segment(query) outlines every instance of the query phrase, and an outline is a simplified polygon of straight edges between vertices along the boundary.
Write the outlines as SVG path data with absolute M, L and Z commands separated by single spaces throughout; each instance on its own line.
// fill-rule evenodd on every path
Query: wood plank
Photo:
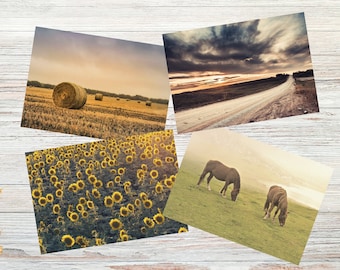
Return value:
M 267 0 L 258 1 L 240 0 L 236 1 L 142 0 L 65 1 L 37 1 L 3 0 L 0 4 L 0 187 L 0 247 L 0 269 L 142 269 L 336 269 L 340 268 L 340 200 L 340 137 L 339 133 L 340 113 L 339 99 L 340 71 L 339 43 L 340 39 L 340 6 L 337 0 L 298 1 L 294 0 L 275 2 Z M 164 236 L 52 254 L 40 255 L 27 175 L 24 152 L 33 150 L 92 141 L 93 139 L 20 127 L 21 117 L 32 48 L 35 27 L 38 26 L 162 45 L 162 34 L 172 32 L 292 13 L 305 11 L 309 40 L 316 80 L 320 113 L 230 127 L 230 129 L 285 150 L 314 160 L 335 168 L 334 172 L 299 267 L 192 227 L 188 233 Z M 191 134 L 175 135 L 178 160 L 182 162 Z M 170 101 L 167 127 L 176 130 L 175 117 Z

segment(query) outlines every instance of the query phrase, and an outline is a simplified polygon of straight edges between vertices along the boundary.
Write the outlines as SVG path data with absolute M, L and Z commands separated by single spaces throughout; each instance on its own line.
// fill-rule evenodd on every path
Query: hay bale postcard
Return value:
M 193 133 L 176 178 L 176 182 L 171 192 L 165 208 L 164 214 L 168 217 L 249 247 L 293 263 L 298 264 L 302 256 L 329 182 L 333 169 L 308 159 L 297 156 L 249 138 L 243 135 L 221 128 L 212 130 L 201 131 Z
M 169 219 L 162 214 L 170 191 L 173 186 L 178 168 L 173 134 L 172 130 L 167 130 L 137 135 L 128 136 L 123 139 L 112 139 L 42 150 L 26 153 L 26 161 L 30 186 L 36 221 L 40 249 L 42 254 L 47 253 L 119 242 L 173 233 L 186 232 L 188 228 L 185 224 Z
M 105 139 L 110 137 L 125 136 L 155 131 L 164 130 L 170 93 L 165 56 L 163 46 L 154 45 L 57 30 L 37 27 L 35 33 L 23 111 L 21 126 L 58 132 Z
M 166 54 L 171 90 L 174 106 L 178 133 L 183 133 L 279 118 L 317 112 L 319 111 L 306 25 L 303 13 L 294 14 L 242 22 L 238 23 L 164 34 L 163 37 Z

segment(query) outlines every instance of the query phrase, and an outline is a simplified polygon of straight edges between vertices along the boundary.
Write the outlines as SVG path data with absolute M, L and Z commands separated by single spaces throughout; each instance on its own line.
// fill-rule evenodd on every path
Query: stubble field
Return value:
M 164 129 L 165 125 L 167 110 L 167 104 L 162 104 L 154 103 L 150 106 L 146 106 L 145 101 L 131 100 L 105 96 L 102 101 L 95 100 L 95 95 L 88 94 L 86 103 L 84 107 L 79 110 L 62 108 L 55 106 L 52 99 L 52 95 L 53 91 L 51 89 L 32 87 L 27 87 L 21 126 L 52 131 L 105 139 L 115 137 L 120 137 L 162 130 Z

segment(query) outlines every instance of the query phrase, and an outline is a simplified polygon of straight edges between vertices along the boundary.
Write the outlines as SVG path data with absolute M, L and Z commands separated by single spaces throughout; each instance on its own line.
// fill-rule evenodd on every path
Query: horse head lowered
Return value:
M 280 210 L 279 218 L 278 216 L 280 226 L 284 226 L 285 224 L 288 213 L 288 205 L 287 194 L 286 190 L 279 186 L 273 185 L 275 186 L 271 186 L 268 192 L 266 201 L 264 207 L 265 214 L 264 219 L 270 218 L 270 216 L 271 212 L 276 205 L 277 208 L 273 217 L 273 221 Z
M 209 175 L 207 179 L 207 186 L 208 190 L 211 190 L 210 183 L 210 182 L 213 176 L 214 177 L 219 180 L 225 182 L 224 186 L 223 187 L 220 191 L 220 192 L 224 198 L 229 185 L 233 183 L 233 189 L 231 192 L 231 199 L 232 201 L 236 201 L 236 199 L 240 191 L 240 176 L 238 172 L 235 168 L 231 168 L 216 160 L 209 160 L 206 165 L 198 181 L 197 185 L 201 185 L 199 184 L 204 180 L 205 176 L 209 173 Z

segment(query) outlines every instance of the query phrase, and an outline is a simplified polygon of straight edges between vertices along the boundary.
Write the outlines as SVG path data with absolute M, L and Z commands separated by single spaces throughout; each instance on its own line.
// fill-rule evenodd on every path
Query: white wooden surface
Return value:
M 142 1 L 106 0 L 99 1 L 79 0 L 44 1 L 2 0 L 0 4 L 0 189 L 0 265 L 0 269 L 340 269 L 340 118 L 339 93 L 340 73 L 340 3 L 336 0 L 308 0 L 263 1 L 239 0 L 235 1 L 211 0 Z M 336 168 L 299 267 L 191 227 L 189 233 L 165 236 L 45 255 L 40 255 L 26 170 L 24 152 L 33 150 L 91 141 L 93 139 L 24 128 L 20 128 L 20 123 L 35 26 L 85 33 L 162 45 L 162 34 L 176 31 L 293 13 L 305 11 L 305 14 L 321 113 L 232 127 L 233 130 L 299 155 L 307 157 Z M 182 160 L 190 135 L 176 135 L 178 158 Z M 170 104 L 167 127 L 175 129 L 174 112 Z

